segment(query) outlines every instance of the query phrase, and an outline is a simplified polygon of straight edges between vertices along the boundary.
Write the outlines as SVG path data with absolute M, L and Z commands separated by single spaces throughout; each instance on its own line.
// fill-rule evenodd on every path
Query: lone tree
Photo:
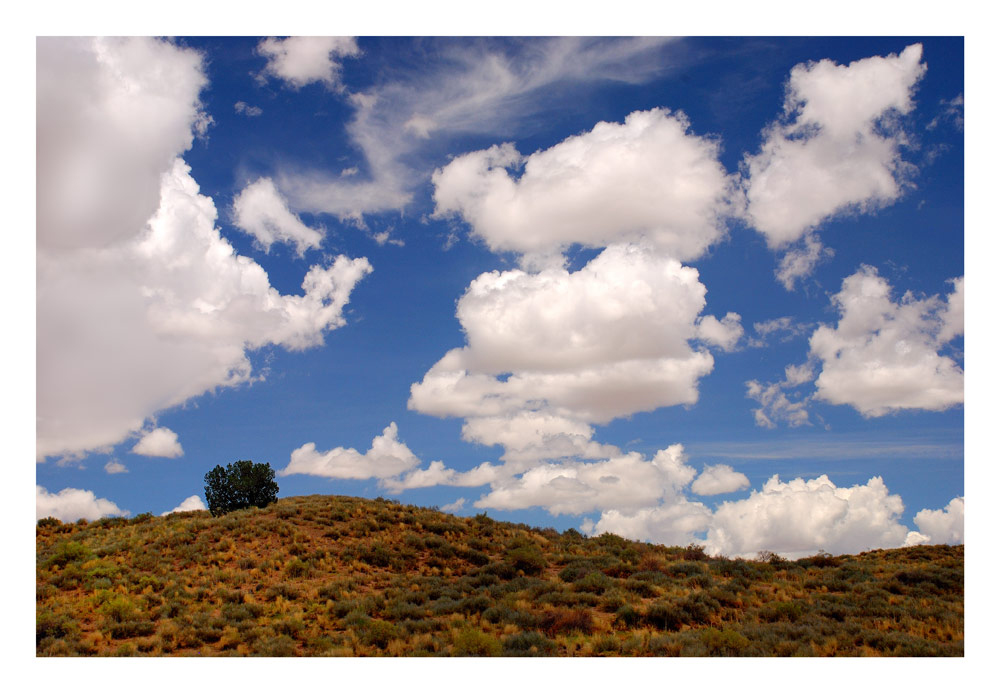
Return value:
M 224 467 L 218 465 L 205 475 L 205 497 L 212 516 L 218 516 L 236 510 L 253 506 L 262 508 L 275 501 L 279 488 L 274 480 L 275 472 L 268 463 L 254 463 L 249 460 L 240 460 Z

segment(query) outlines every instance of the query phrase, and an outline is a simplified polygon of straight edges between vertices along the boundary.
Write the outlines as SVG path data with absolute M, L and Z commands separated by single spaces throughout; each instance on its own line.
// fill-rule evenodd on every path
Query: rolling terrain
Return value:
M 51 519 L 39 520 L 36 532 L 36 654 L 40 656 L 376 656 L 962 656 L 964 652 L 964 546 L 923 546 L 842 556 L 823 554 L 791 562 L 766 552 L 753 561 L 709 557 L 698 547 L 665 547 L 604 535 L 597 537 L 495 521 L 485 516 L 461 517 L 387 500 L 332 496 L 283 497 L 275 504 L 214 517 L 205 511 L 66 524 Z

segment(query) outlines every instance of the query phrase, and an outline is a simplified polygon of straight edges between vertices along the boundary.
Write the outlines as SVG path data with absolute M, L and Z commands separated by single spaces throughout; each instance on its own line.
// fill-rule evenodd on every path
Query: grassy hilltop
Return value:
M 628 541 L 610 534 L 588 539 L 571 529 L 565 532 L 494 521 L 483 515 L 468 519 L 392 501 L 334 496 L 286 497 L 264 509 L 249 509 L 214 518 L 205 511 L 66 524 L 41 520 L 36 539 L 36 654 L 41 655 L 289 655 L 718 656 L 829 655 L 963 656 L 964 604 L 964 547 L 919 547 L 785 561 L 773 555 L 750 561 L 708 557 L 697 547 L 678 548 Z

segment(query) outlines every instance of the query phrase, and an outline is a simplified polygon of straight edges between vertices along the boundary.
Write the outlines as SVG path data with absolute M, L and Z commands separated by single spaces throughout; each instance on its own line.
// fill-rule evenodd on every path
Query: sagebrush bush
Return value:
M 455 636 L 452 654 L 456 656 L 500 656 L 503 650 L 500 641 L 491 635 L 472 629 L 467 629 L 462 631 Z

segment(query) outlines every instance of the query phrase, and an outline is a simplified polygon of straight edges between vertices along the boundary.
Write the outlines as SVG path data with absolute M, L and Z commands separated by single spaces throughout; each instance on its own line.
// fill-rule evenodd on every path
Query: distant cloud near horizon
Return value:
M 48 517 L 53 517 L 64 522 L 74 522 L 80 519 L 91 521 L 107 516 L 129 516 L 129 511 L 123 510 L 110 500 L 99 498 L 91 491 L 73 488 L 65 488 L 57 493 L 51 493 L 41 486 L 36 485 L 36 520 Z
M 201 497 L 197 495 L 192 495 L 187 498 L 176 507 L 169 511 L 161 513 L 161 516 L 166 516 L 175 513 L 202 510 L 206 510 L 208 509 Z

